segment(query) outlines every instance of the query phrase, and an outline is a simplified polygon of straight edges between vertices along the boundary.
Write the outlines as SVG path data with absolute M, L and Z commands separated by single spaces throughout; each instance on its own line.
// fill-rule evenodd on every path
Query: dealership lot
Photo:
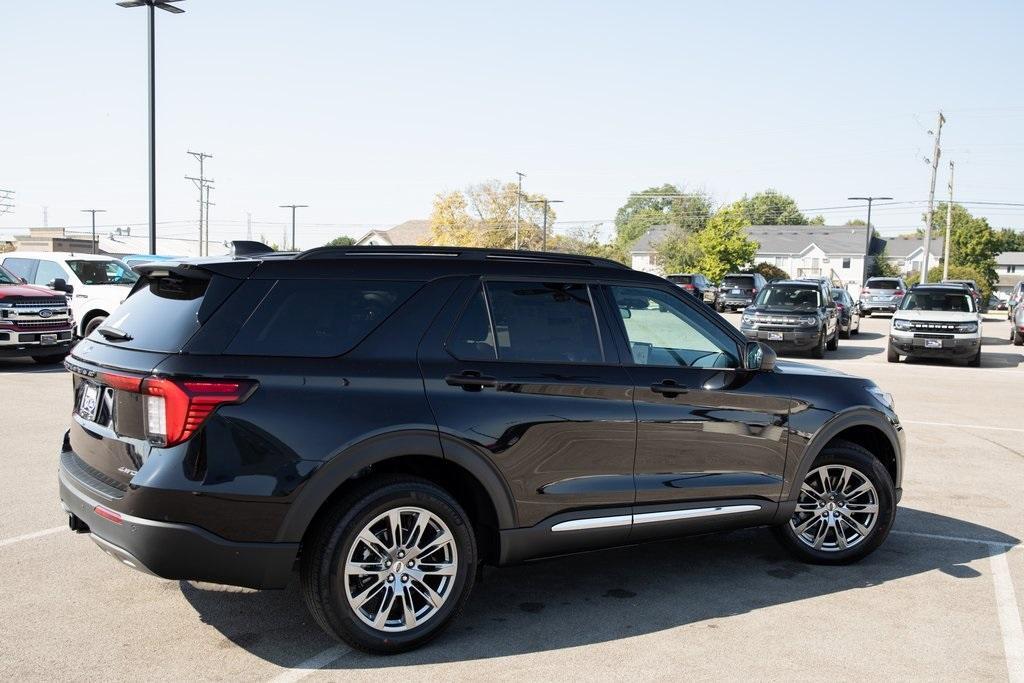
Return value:
M 871 378 L 894 395 L 909 437 L 905 493 L 894 533 L 878 552 L 853 567 L 817 567 L 794 563 L 763 529 L 586 554 L 486 572 L 463 617 L 442 637 L 422 650 L 390 658 L 366 656 L 329 641 L 306 614 L 294 580 L 287 591 L 264 592 L 154 579 L 118 565 L 85 537 L 69 533 L 57 504 L 56 453 L 70 408 L 69 378 L 63 371 L 15 361 L 0 361 L 0 441 L 5 447 L 0 469 L 6 487 L 0 523 L 0 661 L 12 679 L 79 679 L 117 676 L 142 679 L 380 679 L 382 672 L 407 679 L 622 678 L 783 678 L 807 680 L 840 674 L 845 678 L 964 678 L 993 680 L 1024 679 L 1024 553 L 1017 540 L 1024 537 L 1020 498 L 1024 476 L 1024 422 L 1020 418 L 1024 380 L 1024 350 L 1009 344 L 1006 318 L 994 314 L 986 324 L 983 366 L 977 369 L 927 362 L 885 363 L 886 316 L 862 320 L 862 333 L 816 363 Z

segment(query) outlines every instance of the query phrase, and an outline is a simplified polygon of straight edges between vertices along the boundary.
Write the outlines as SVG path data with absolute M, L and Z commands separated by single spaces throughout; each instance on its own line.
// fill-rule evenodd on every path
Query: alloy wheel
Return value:
M 344 591 L 351 609 L 366 624 L 379 631 L 404 632 L 419 626 L 436 615 L 451 595 L 458 570 L 458 552 L 454 538 L 449 528 L 436 514 L 419 507 L 401 507 L 384 512 L 365 525 L 352 545 L 341 578 Z
M 796 537 L 804 544 L 816 550 L 831 552 L 844 551 L 857 545 L 870 535 L 878 519 L 879 497 L 874 485 L 864 474 L 854 468 L 844 465 L 824 465 L 809 472 L 803 482 L 796 510 L 789 523 Z

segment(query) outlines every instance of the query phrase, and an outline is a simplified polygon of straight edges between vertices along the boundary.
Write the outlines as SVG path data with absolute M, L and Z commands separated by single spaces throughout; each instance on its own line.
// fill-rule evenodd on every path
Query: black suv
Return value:
M 717 309 L 720 313 L 726 309 L 735 310 L 751 305 L 758 292 L 762 291 L 768 282 L 760 273 L 730 273 L 724 277 L 719 290 L 719 297 Z
M 565 553 L 738 527 L 771 526 L 783 544 L 803 560 L 828 564 L 852 563 L 873 551 L 889 533 L 901 493 L 904 436 L 890 397 L 868 380 L 776 360 L 771 348 L 747 341 L 722 318 L 665 280 L 607 261 L 564 255 L 487 250 L 341 247 L 282 254 L 137 265 L 141 277 L 122 307 L 76 348 L 66 364 L 73 374 L 74 410 L 59 455 L 59 491 L 71 525 L 124 564 L 159 576 L 263 588 L 284 588 L 297 564 L 304 600 L 320 627 L 357 648 L 390 653 L 418 646 L 437 634 L 464 606 L 482 562 L 500 565 Z
M 741 330 L 748 340 L 764 342 L 776 348 L 800 351 L 809 350 L 814 358 L 823 358 L 826 350 L 835 350 L 838 346 L 840 328 L 837 305 L 831 294 L 831 286 L 825 281 L 810 280 L 774 281 L 760 291 L 752 305 L 746 308 L 741 320 Z

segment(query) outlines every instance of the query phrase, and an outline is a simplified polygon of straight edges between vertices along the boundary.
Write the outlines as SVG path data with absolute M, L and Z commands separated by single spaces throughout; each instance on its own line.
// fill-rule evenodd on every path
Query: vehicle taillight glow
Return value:
M 758 290 L 756 287 L 752 289 L 752 294 L 756 294 Z
M 102 383 L 112 388 L 137 393 L 139 392 L 143 379 L 142 377 L 109 373 L 99 373 L 96 378 Z
M 187 441 L 220 405 L 239 402 L 248 396 L 254 386 L 253 382 L 230 380 L 178 380 L 167 378 L 151 377 L 142 382 L 142 392 L 145 396 L 146 434 L 150 442 L 160 446 L 170 446 Z

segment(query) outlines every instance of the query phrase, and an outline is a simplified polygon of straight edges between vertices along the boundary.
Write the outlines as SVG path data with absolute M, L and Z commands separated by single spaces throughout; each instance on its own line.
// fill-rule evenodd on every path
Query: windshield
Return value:
M 832 299 L 837 302 L 846 302 L 846 294 L 845 290 L 832 290 Z
M 0 266 L 0 285 L 20 284 L 20 280 L 2 266 Z
M 934 291 L 928 292 L 922 291 L 918 292 L 912 291 L 904 298 L 901 308 L 903 310 L 916 310 L 962 312 L 975 312 L 973 299 L 968 293 Z
M 794 286 L 769 286 L 762 290 L 754 302 L 755 306 L 798 308 L 816 308 L 821 305 L 819 289 Z
M 123 262 L 113 259 L 106 260 L 67 260 L 67 264 L 84 285 L 133 285 L 138 279 L 138 275 Z
M 723 286 L 728 287 L 751 288 L 753 287 L 753 278 L 749 276 L 726 276 L 723 281 Z
M 899 281 L 895 279 L 869 279 L 867 282 L 866 287 L 872 289 L 883 289 L 887 290 L 894 289 L 899 289 L 900 287 Z

